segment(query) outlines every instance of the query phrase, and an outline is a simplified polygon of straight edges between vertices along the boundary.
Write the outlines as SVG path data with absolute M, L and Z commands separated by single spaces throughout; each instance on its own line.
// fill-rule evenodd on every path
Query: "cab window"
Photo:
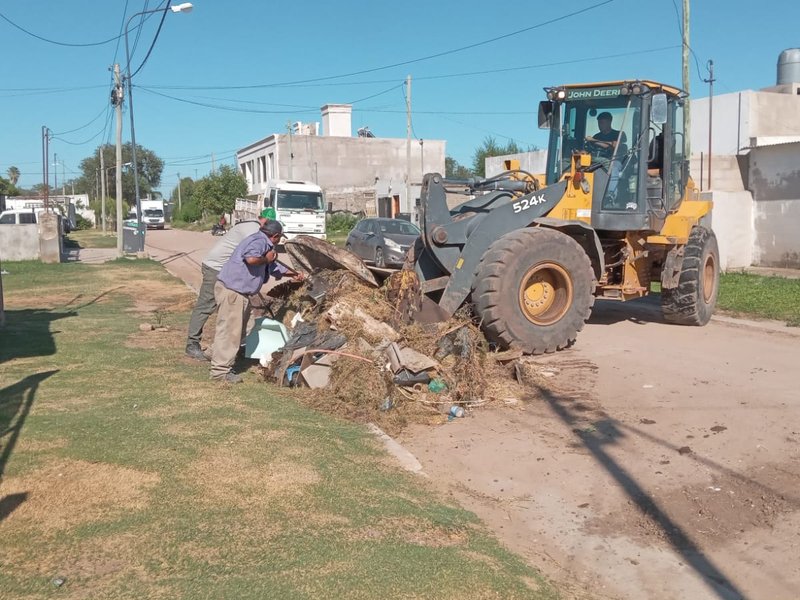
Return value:
M 34 213 L 19 213 L 19 224 L 35 224 L 36 222 Z

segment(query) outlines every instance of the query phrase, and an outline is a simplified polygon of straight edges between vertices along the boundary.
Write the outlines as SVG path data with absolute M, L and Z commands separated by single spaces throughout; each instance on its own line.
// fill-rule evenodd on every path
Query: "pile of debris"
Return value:
M 302 284 L 290 282 L 282 283 L 269 291 L 265 314 L 284 325 L 287 338 L 280 349 L 261 359 L 265 379 L 283 386 L 307 388 L 304 400 L 318 407 L 360 421 L 376 421 L 389 431 L 401 429 L 407 422 L 433 422 L 463 416 L 464 412 L 492 401 L 515 402 L 521 392 L 508 362 L 517 356 L 507 353 L 499 354 L 490 352 L 485 340 L 467 312 L 458 313 L 445 323 L 425 324 L 412 321 L 410 306 L 413 302 L 413 273 L 403 271 L 393 274 L 381 287 L 366 266 L 354 255 L 314 238 L 302 237 L 286 243 L 286 248 L 295 263 L 312 275 Z

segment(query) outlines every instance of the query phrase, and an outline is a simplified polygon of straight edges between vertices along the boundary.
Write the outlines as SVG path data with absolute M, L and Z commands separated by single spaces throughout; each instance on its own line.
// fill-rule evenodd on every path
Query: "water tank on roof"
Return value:
M 786 49 L 780 54 L 777 65 L 777 85 L 782 85 L 794 83 L 800 83 L 800 48 Z

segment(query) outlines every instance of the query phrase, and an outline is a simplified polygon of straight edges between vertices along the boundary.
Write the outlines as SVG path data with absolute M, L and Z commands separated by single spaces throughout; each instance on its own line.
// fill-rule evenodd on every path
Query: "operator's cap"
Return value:
M 259 216 L 262 218 L 272 220 L 276 220 L 276 214 L 275 209 L 271 207 L 267 207 L 261 211 Z
M 282 234 L 283 228 L 280 222 L 275 220 L 270 220 L 259 229 L 264 233 L 271 237 L 277 234 Z
M 598 114 L 597 118 L 598 122 L 600 120 L 612 120 L 612 115 L 608 112 L 603 112 L 599 114 Z

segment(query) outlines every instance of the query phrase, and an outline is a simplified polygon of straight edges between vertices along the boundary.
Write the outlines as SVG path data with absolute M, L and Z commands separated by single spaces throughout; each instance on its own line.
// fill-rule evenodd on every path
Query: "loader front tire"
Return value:
M 473 305 L 487 339 L 503 349 L 520 349 L 527 354 L 551 353 L 571 345 L 589 317 L 594 301 L 593 293 L 596 282 L 589 258 L 582 247 L 573 239 L 560 231 L 542 228 L 526 228 L 511 232 L 495 241 L 485 253 L 477 269 L 472 295 Z
M 677 288 L 662 289 L 661 296 L 663 317 L 670 323 L 693 326 L 705 326 L 713 314 L 717 299 L 719 286 L 719 253 L 717 241 L 713 231 L 701 226 L 696 226 L 692 230 L 685 248 Z

